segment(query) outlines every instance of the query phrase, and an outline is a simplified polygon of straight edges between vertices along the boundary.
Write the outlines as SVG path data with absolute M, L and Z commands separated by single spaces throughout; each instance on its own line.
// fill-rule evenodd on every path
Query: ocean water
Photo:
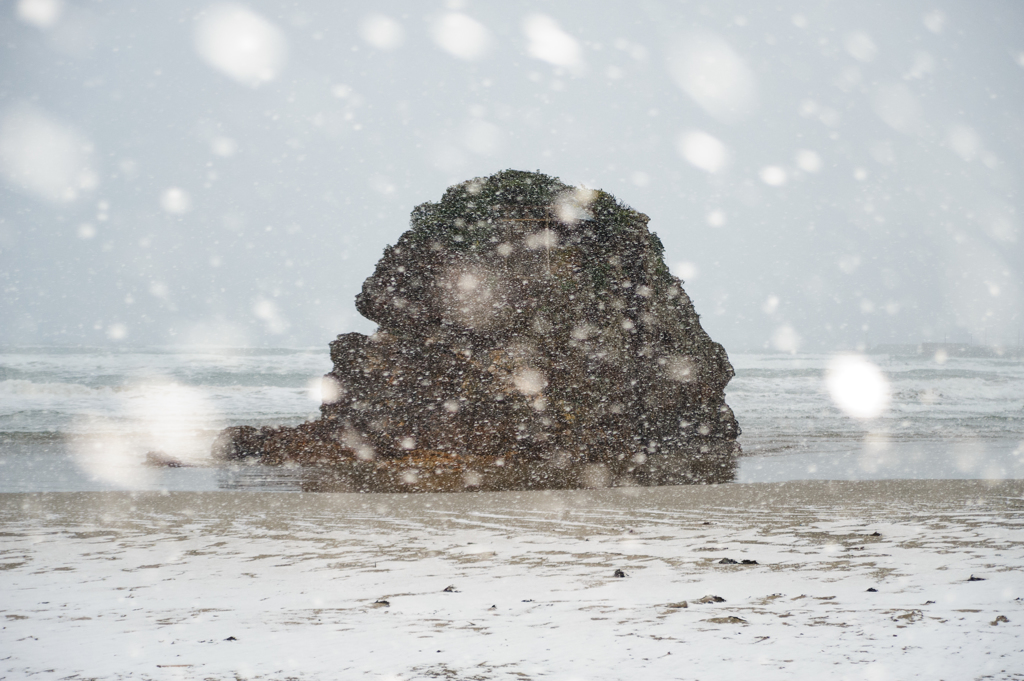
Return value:
M 0 492 L 126 489 L 133 490 L 300 489 L 306 470 L 213 465 L 207 456 L 217 432 L 228 425 L 296 424 L 318 415 L 320 377 L 331 368 L 326 348 L 221 350 L 199 349 L 86 349 L 17 348 L 0 351 Z M 726 393 L 744 431 L 737 482 L 773 482 L 798 479 L 1024 478 L 1024 362 L 1012 359 L 986 359 L 867 356 L 880 371 L 888 404 L 872 419 L 851 417 L 835 404 L 825 378 L 835 355 L 738 354 L 731 357 L 737 372 Z M 147 453 L 158 450 L 195 466 L 182 468 L 154 468 L 143 465 Z
M 870 355 L 861 358 L 879 369 L 888 402 L 875 419 L 853 418 L 837 406 L 827 384 L 826 374 L 838 355 L 732 355 L 737 374 L 727 388 L 727 401 L 736 413 L 744 432 L 741 438 L 746 456 L 741 460 L 738 482 L 771 482 L 800 479 L 1024 479 L 1024 361 L 1008 358 L 947 358 Z

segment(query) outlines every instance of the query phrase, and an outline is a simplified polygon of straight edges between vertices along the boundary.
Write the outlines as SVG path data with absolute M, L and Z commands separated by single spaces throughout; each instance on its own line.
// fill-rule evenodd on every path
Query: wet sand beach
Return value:
M 0 495 L 0 578 L 3 582 L 0 678 L 199 679 L 445 678 L 450 679 L 623 679 L 639 673 L 665 679 L 789 678 L 920 679 L 1024 679 L 1024 481 L 905 481 L 805 482 L 578 491 L 404 495 L 99 492 Z

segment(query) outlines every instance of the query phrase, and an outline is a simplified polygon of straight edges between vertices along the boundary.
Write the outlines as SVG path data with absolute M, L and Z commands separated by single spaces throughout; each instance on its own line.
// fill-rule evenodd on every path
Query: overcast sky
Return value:
M 914 2 L 424 2 L 250 1 L 246 3 L 14 0 L 0 4 L 0 344 L 190 344 L 322 346 L 339 333 L 375 328 L 355 312 L 354 298 L 385 247 L 405 230 L 414 205 L 439 198 L 449 184 L 506 169 L 540 170 L 572 183 L 605 189 L 649 216 L 709 333 L 733 352 L 768 348 L 810 351 L 941 340 L 1015 344 L 1024 324 L 1024 227 L 1020 207 L 1024 160 L 1024 2 Z

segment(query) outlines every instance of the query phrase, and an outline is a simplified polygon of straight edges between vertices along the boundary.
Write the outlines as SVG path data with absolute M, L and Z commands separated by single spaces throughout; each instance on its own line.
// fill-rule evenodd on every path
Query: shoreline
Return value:
M 1024 479 L 889 479 L 881 480 L 796 480 L 781 482 L 737 482 L 685 485 L 504 491 L 406 492 L 320 492 L 283 494 L 273 491 L 271 496 L 282 499 L 268 503 L 273 507 L 294 512 L 317 509 L 324 505 L 337 509 L 356 509 L 378 500 L 391 506 L 417 508 L 451 508 L 466 505 L 465 499 L 472 499 L 484 507 L 531 501 L 543 509 L 547 501 L 557 497 L 559 507 L 583 505 L 623 505 L 631 507 L 647 504 L 658 506 L 669 503 L 685 508 L 707 503 L 733 505 L 752 503 L 780 505 L 838 503 L 891 503 L 922 495 L 942 494 L 944 499 L 988 498 L 1003 493 L 1024 496 Z M 200 507 L 214 510 L 202 500 L 219 503 L 230 500 L 232 507 L 240 509 L 253 504 L 268 504 L 266 500 L 243 501 L 248 496 L 260 498 L 259 490 L 176 491 L 172 490 L 113 490 L 109 491 L 31 492 L 0 492 L 0 523 L 18 508 L 27 509 L 34 500 L 46 505 L 76 503 L 86 507 L 98 505 L 138 509 L 141 505 L 167 511 L 177 503 L 198 502 Z

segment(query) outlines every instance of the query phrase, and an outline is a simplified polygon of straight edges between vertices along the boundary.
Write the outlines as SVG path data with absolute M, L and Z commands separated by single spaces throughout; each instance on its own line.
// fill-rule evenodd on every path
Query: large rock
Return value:
M 722 391 L 734 373 L 723 348 L 706 334 L 682 285 L 664 265 L 661 240 L 647 228 L 648 218 L 604 192 L 571 187 L 540 173 L 506 171 L 450 187 L 439 203 L 424 203 L 413 210 L 410 230 L 387 249 L 355 302 L 359 311 L 380 326 L 373 336 L 345 333 L 330 344 L 334 369 L 325 376 L 321 419 L 292 428 L 230 428 L 219 437 L 214 453 L 229 460 L 256 457 L 268 465 L 294 463 L 323 467 L 318 488 L 371 491 L 553 488 L 723 482 L 733 478 L 739 427 Z

